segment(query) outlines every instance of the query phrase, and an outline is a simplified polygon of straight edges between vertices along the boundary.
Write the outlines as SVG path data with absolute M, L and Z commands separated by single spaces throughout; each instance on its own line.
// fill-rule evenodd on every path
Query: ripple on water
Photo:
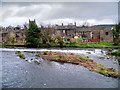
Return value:
M 87 69 L 83 67 L 78 65 L 66 64 L 62 64 L 55 62 L 51 62 L 44 60 L 40 59 L 38 60 L 41 60 L 41 64 L 40 65 L 36 65 L 32 63 L 31 64 L 22 59 L 18 58 L 17 59 L 15 54 L 14 56 L 14 51 L 8 51 L 10 52 L 5 51 L 4 53 L 3 51 L 3 81 L 2 83 L 3 87 L 18 87 L 23 88 L 21 87 L 28 88 L 30 87 L 35 88 L 47 88 L 45 87 L 58 88 L 79 88 L 114 88 L 118 87 L 118 80 L 113 78 L 109 78 L 94 72 L 92 72 Z M 100 61 L 100 60 L 97 60 L 97 55 L 95 58 L 95 54 L 89 54 L 89 57 L 93 57 L 96 61 Z M 28 53 L 29 59 L 34 58 L 33 55 Z M 102 64 L 102 62 L 107 63 L 102 60 L 101 61 Z M 76 50 L 77 53 L 80 50 Z M 69 51 L 71 50 L 66 50 Z M 26 53 L 25 51 L 24 53 Z M 112 66 L 112 63 L 111 64 Z

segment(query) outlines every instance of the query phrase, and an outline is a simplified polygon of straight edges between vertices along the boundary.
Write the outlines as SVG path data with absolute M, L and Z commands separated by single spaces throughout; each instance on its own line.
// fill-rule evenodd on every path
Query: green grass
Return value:
M 71 43 L 65 44 L 64 42 L 63 47 L 72 48 L 116 48 L 116 49 L 120 48 L 120 45 L 114 45 L 113 43 L 105 42 L 101 42 L 97 43 L 79 43 L 81 44 L 77 43 Z M 50 47 L 58 47 L 58 48 L 61 46 L 55 43 L 52 43 Z M 4 43 L 3 47 L 16 47 L 12 45 L 13 46 L 5 44 Z M 46 46 L 42 45 L 41 48 L 46 48 Z M 1 45 L 0 45 L 1 48 L 3 46 Z M 24 45 L 23 47 L 25 47 Z
M 105 69 L 101 69 L 97 71 L 99 73 L 103 75 L 108 76 L 108 74 L 106 70 Z
M 79 56 L 81 60 L 85 60 L 86 61 L 91 60 L 91 59 L 87 57 Z
M 105 66 L 102 64 L 98 64 L 98 66 Z
M 75 43 L 65 45 L 65 47 L 70 47 L 83 48 L 120 48 L 120 46 L 118 45 L 116 46 L 111 43 L 105 42 L 101 42 L 97 43 L 88 43 L 84 44 L 86 43 L 81 44 Z
M 109 77 L 111 77 L 118 78 L 116 77 L 120 78 L 120 76 L 117 71 L 109 70 L 102 68 L 98 70 L 96 70 L 96 72 L 106 76 Z

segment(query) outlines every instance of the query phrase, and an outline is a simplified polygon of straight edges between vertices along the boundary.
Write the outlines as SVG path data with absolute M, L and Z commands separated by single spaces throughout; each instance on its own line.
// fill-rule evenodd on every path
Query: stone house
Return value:
M 19 30 L 13 27 L 9 29 L 7 26 L 7 29 L 2 29 L 2 42 L 3 44 L 7 44 L 14 43 L 14 45 L 24 45 L 25 39 L 25 30 L 19 29 Z
M 105 30 L 101 30 L 100 33 L 100 41 L 107 42 L 113 42 L 113 40 L 112 31 L 108 29 L 103 29 Z
M 93 26 L 91 30 L 93 34 L 92 36 L 94 37 L 92 38 L 93 40 L 97 39 L 98 39 L 99 42 L 113 42 L 113 36 L 112 29 L 111 31 L 112 26 L 108 27 L 97 26 Z M 97 41 L 98 40 L 96 40 L 96 41 Z
M 62 25 L 57 26 L 55 27 L 56 31 L 56 33 L 55 34 L 60 36 L 64 38 L 74 38 L 76 36 L 81 36 L 83 40 L 83 42 L 113 42 L 112 32 L 111 27 L 112 29 L 112 26 L 108 27 L 103 27 L 102 25 L 100 26 L 99 26 L 95 25 L 97 26 L 85 27 L 79 27 L 75 25 L 66 25 L 66 26 L 62 24 Z
M 68 25 L 63 25 L 63 22 L 61 25 L 57 25 L 50 27 L 42 27 L 44 26 L 38 27 L 42 30 L 40 31 L 45 34 L 47 38 L 47 35 L 49 35 L 53 38 L 57 37 L 55 36 L 60 36 L 64 39 L 68 38 L 71 39 L 78 39 L 75 37 L 82 37 L 82 41 L 85 42 L 89 43 L 90 42 L 113 42 L 113 37 L 111 27 L 112 29 L 113 25 L 98 25 L 86 27 L 84 26 L 85 27 L 81 26 L 76 26 L 76 22 L 73 26 L 72 24 Z M 25 35 L 27 28 L 24 27 L 23 29 L 19 27 L 14 27 L 8 26 L 10 27 L 2 28 L 1 27 L 2 35 L 2 41 L 0 42 L 4 43 L 8 43 L 10 38 L 14 38 L 14 44 L 17 45 L 24 45 L 25 43 L 25 41 L 26 35 Z M 30 21 L 29 22 L 30 24 Z

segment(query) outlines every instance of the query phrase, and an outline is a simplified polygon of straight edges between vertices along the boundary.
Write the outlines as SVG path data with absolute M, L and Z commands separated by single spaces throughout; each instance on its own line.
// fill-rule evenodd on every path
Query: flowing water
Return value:
M 118 63 L 116 58 L 115 57 L 111 57 L 107 55 L 106 56 L 107 50 L 95 49 L 13 49 L 1 48 L 0 51 L 2 51 L 2 57 L 1 55 L 2 61 L 2 87 L 5 88 L 117 88 L 118 86 L 118 79 L 113 78 L 111 77 L 107 77 L 97 73 L 93 72 L 90 71 L 82 66 L 78 65 L 68 64 L 61 64 L 57 62 L 53 62 L 44 60 L 43 59 L 36 56 L 35 57 L 35 53 L 29 53 L 32 51 L 36 52 L 41 51 L 54 51 L 58 52 L 71 53 L 78 54 L 83 56 L 87 56 L 94 60 L 98 63 L 111 67 L 117 70 L 118 68 Z M 21 59 L 17 56 L 15 55 L 15 51 L 20 51 L 24 53 L 26 57 L 26 59 Z M 38 65 L 33 61 L 36 59 L 40 61 L 40 64 Z

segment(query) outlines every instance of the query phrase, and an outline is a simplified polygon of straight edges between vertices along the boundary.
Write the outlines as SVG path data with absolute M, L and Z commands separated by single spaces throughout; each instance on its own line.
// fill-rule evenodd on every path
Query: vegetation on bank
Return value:
M 36 48 L 34 47 L 38 48 L 40 44 L 41 35 L 40 34 L 40 30 L 35 22 L 35 20 L 33 21 L 29 21 L 29 28 L 26 33 L 26 44 L 25 42 L 26 47 L 32 48 Z
M 120 50 L 116 50 L 118 51 L 111 52 L 110 55 L 120 56 Z
M 115 45 L 117 46 L 113 45 L 113 43 L 104 42 L 100 42 L 98 43 L 83 43 L 79 44 L 77 43 L 73 43 L 65 45 L 65 47 L 71 47 L 84 48 L 120 48 L 120 45 Z
M 116 24 L 112 31 L 113 31 L 113 39 L 114 45 L 119 45 L 120 43 L 120 22 L 117 24 Z
M 118 62 L 120 66 L 120 50 L 116 50 L 118 51 L 112 51 L 107 54 L 112 55 L 113 55 L 117 57 L 118 58 Z
M 120 45 L 115 45 L 112 43 L 105 42 L 93 43 L 80 43 L 82 44 L 74 43 L 69 43 L 67 44 L 63 42 L 61 44 L 64 44 L 60 46 L 60 44 L 54 43 L 50 44 L 51 45 L 47 45 L 41 44 L 42 45 L 38 48 L 46 48 L 54 47 L 58 47 L 65 48 L 63 47 L 72 48 L 111 48 L 115 49 L 113 48 L 119 49 L 120 47 Z M 11 45 L 3 44 L 5 45 L 1 45 L 1 47 L 11 48 L 18 47 L 27 47 L 24 45 L 13 45 L 15 46 Z M 48 46 L 49 46 L 50 47 L 48 47 Z
M 14 53 L 22 59 L 25 59 L 25 55 L 19 51 L 17 51 Z
M 80 35 L 76 40 L 74 37 L 74 36 L 70 38 L 71 37 L 67 37 L 65 38 L 61 36 L 57 36 L 53 38 L 52 35 L 53 37 L 53 32 L 55 32 L 51 29 L 52 30 L 44 30 L 46 31 L 42 30 L 45 32 L 41 32 L 41 31 L 40 27 L 39 29 L 36 23 L 35 24 L 35 20 L 33 21 L 29 21 L 29 28 L 26 33 L 26 44 L 25 42 L 26 47 L 31 48 L 41 48 L 56 47 L 70 47 L 85 48 L 120 48 L 119 38 L 120 32 L 120 23 L 113 28 L 113 39 L 114 43 L 112 44 L 113 43 L 103 42 L 96 43 L 94 42 L 95 43 L 89 42 L 85 42 L 82 38 Z
M 118 25 L 114 25 L 116 26 L 112 29 L 113 33 L 113 43 L 105 42 L 84 42 L 84 41 L 80 35 L 76 40 L 74 37 L 74 36 L 70 38 L 71 37 L 67 37 L 65 38 L 61 36 L 57 36 L 53 38 L 52 36 L 54 31 L 52 30 L 46 30 L 43 32 L 42 33 L 40 27 L 39 29 L 36 23 L 34 22 L 36 21 L 30 21 L 29 24 L 29 28 L 26 33 L 26 35 L 25 44 L 21 46 L 24 46 L 30 48 L 42 48 L 57 47 L 61 47 L 59 48 L 66 47 L 82 48 L 120 48 L 120 22 Z M 17 45 L 13 44 L 15 43 L 15 38 L 9 38 L 8 42 L 4 44 L 3 43 L 3 47 L 10 47 L 19 46 L 21 45 Z M 2 47 L 1 45 L 0 47 Z
M 62 63 L 70 63 L 83 66 L 91 71 L 93 71 L 99 73 L 108 77 L 114 77 L 115 78 L 120 77 L 120 74 L 119 76 L 118 71 L 112 68 L 101 65 L 103 64 L 98 64 L 91 59 L 87 57 L 84 57 L 79 55 L 75 55 L 71 53 L 67 54 L 68 53 L 61 53 L 55 52 L 46 51 L 42 52 L 38 52 L 36 55 L 36 56 L 44 58 L 45 60 L 54 61 Z

